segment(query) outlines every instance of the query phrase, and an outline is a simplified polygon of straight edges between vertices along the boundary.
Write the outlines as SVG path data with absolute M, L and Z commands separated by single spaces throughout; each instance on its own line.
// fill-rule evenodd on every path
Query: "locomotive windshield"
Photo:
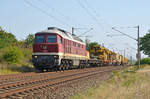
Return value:
M 56 43 L 56 35 L 49 35 L 51 36 L 47 36 L 47 43 Z
M 35 39 L 35 43 L 44 43 L 44 36 L 36 36 Z

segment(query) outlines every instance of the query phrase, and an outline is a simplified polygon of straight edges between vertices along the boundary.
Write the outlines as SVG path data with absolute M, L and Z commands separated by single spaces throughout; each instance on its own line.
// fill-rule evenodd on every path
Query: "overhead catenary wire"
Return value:
M 25 3 L 38 10 L 46 15 L 51 18 L 60 23 L 69 27 L 73 27 L 72 26 L 61 20 L 52 15 L 46 11 L 37 6 L 33 4 L 27 0 L 24 0 Z
M 96 10 L 97 9 L 93 9 L 95 8 L 90 4 L 89 5 L 88 0 L 84 0 L 86 5 L 90 8 L 94 15 L 99 19 L 101 19 L 101 18 L 98 14 Z M 111 25 L 105 22 L 105 23 L 111 30 L 114 29 Z M 125 35 L 124 33 L 119 34 L 122 35 L 120 34 Z M 118 34 L 114 34 L 114 35 L 118 35 L 119 36 Z M 108 35 L 107 34 L 107 36 L 108 36 Z M 129 35 L 128 34 L 128 36 L 129 36 Z M 131 37 L 130 36 L 130 38 L 131 38 Z M 132 39 L 133 39 L 133 38 L 132 37 Z
M 85 3 L 88 6 L 88 8 L 90 8 L 92 12 L 94 13 L 92 14 L 96 19 L 101 19 L 101 18 L 99 18 L 100 16 L 99 17 L 95 9 L 93 9 L 93 7 L 88 2 L 87 0 L 84 0 L 85 1 Z M 132 38 L 132 39 L 137 40 L 129 35 L 130 35 L 126 34 L 120 31 L 113 28 L 110 24 L 105 24 L 111 28 L 111 31 L 112 29 L 117 31 L 120 32 L 121 34 L 128 36 L 129 38 Z M 94 16 L 94 15 L 96 15 Z M 90 12 L 90 11 L 89 11 Z M 95 16 L 96 16 L 96 17 Z
M 96 17 L 92 14 L 91 13 L 85 6 L 85 5 L 80 2 L 79 0 L 75 0 L 80 6 L 80 7 L 86 11 L 86 12 L 92 19 L 94 21 L 102 28 L 103 28 L 104 31 L 104 28 Z
M 78 36 L 79 37 L 83 36 L 84 35 L 94 29 L 92 28 L 90 28 L 90 29 L 83 33 Z
M 90 4 L 89 4 L 87 0 L 84 0 L 86 5 L 89 7 L 87 8 L 90 8 L 93 13 L 97 18 L 99 21 L 99 19 L 103 20 L 105 19 L 102 19 L 102 17 L 98 15 L 98 14 L 95 8 Z M 105 26 L 106 24 L 111 30 L 112 26 L 111 25 L 105 22 Z M 101 23 L 102 23 L 102 22 L 101 21 Z
M 124 44 L 132 49 L 137 51 L 138 50 L 129 44 L 127 43 Z
M 92 4 L 89 4 L 87 0 L 85 0 L 87 1 L 83 0 L 82 1 L 85 1 L 84 3 L 86 4 L 84 4 L 81 2 L 81 0 L 76 0 L 76 1 L 78 4 L 78 6 L 79 4 L 81 8 L 82 6 L 82 10 L 83 8 L 90 17 L 91 17 L 94 22 L 96 22 L 97 25 L 106 33 L 109 31 L 106 27 L 105 29 L 105 24 L 104 26 L 101 20 L 100 22 L 101 17 L 100 19 L 100 15 L 99 17 L 96 11 L 91 5 Z M 110 29 L 112 32 L 112 26 L 108 24 L 106 24 Z M 89 8 L 92 10 L 87 9 Z
M 48 5 L 47 3 L 42 0 L 36 0 L 38 1 L 46 6 L 52 10 L 50 11 L 53 11 L 60 15 L 61 16 L 65 19 L 67 20 L 72 19 L 70 18 L 62 13 L 60 13 L 62 12 L 58 10 L 53 7 Z
M 87 0 L 84 0 L 86 5 L 89 7 L 87 8 L 90 8 L 93 13 L 94 16 L 95 14 L 95 17 L 98 17 L 96 18 L 101 19 L 99 15 L 98 15 L 96 10 L 89 4 Z
M 132 36 L 129 35 L 122 32 L 118 30 L 113 27 L 112 28 L 112 29 L 128 37 L 132 39 L 137 41 L 137 39 L 132 37 Z

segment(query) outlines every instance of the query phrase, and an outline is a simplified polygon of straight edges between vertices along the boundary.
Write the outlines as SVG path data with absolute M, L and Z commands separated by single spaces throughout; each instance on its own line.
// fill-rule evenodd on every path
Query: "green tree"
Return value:
M 146 64 L 150 65 L 150 58 L 144 58 L 140 60 L 140 64 Z M 136 61 L 135 65 L 138 65 L 138 61 Z
M 86 43 L 86 48 L 88 51 L 95 45 L 100 45 L 96 42 L 92 42 L 90 43 Z
M 3 60 L 9 64 L 13 64 L 20 63 L 23 57 L 23 53 L 22 52 L 19 48 L 15 47 L 8 47 L 3 55 Z
M 4 30 L 0 27 L 0 49 L 3 48 L 7 47 L 11 45 L 16 45 L 17 41 L 17 40 L 13 34 L 11 33 L 9 33 Z
M 25 40 L 25 43 L 26 47 L 31 47 L 34 41 L 34 35 L 33 34 L 29 34 Z
M 150 58 L 150 29 L 147 34 L 143 37 L 140 38 L 140 50 L 144 52 L 143 53 L 149 56 Z

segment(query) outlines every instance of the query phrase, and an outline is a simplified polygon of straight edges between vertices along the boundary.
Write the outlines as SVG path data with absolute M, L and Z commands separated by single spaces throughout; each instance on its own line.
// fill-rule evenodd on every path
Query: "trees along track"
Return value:
M 4 78 L 3 79 L 6 77 L 10 79 L 11 79 L 11 80 L 5 79 L 3 84 L 2 80 L 0 80 L 0 98 L 4 98 L 13 96 L 17 96 L 17 94 L 22 94 L 28 92 L 32 92 L 33 90 L 37 90 L 43 87 L 47 87 L 61 84 L 67 82 L 81 79 L 86 77 L 93 76 L 98 74 L 110 72 L 114 70 L 118 70 L 121 68 L 118 66 L 116 67 L 110 66 L 106 67 L 104 67 L 90 68 L 74 70 L 65 71 L 61 72 L 57 72 L 39 73 L 31 73 L 23 75 L 23 74 L 19 76 L 18 75 L 10 76 L 0 76 L 0 78 Z M 15 76 L 19 78 L 20 79 L 14 79 L 12 80 L 11 77 L 14 78 L 15 78 Z

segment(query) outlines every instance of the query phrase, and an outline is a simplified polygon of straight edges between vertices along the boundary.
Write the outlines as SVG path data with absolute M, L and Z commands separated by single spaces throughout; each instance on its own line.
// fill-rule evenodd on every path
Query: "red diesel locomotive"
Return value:
M 70 33 L 58 28 L 54 27 L 49 27 L 48 29 L 44 31 L 38 32 L 35 35 L 35 40 L 33 46 L 33 50 L 32 61 L 35 68 L 42 71 L 44 70 L 48 70 L 57 69 L 62 70 L 77 67 L 81 67 L 85 66 L 85 64 L 89 57 L 88 57 L 86 49 L 86 44 L 79 38 L 73 34 Z

